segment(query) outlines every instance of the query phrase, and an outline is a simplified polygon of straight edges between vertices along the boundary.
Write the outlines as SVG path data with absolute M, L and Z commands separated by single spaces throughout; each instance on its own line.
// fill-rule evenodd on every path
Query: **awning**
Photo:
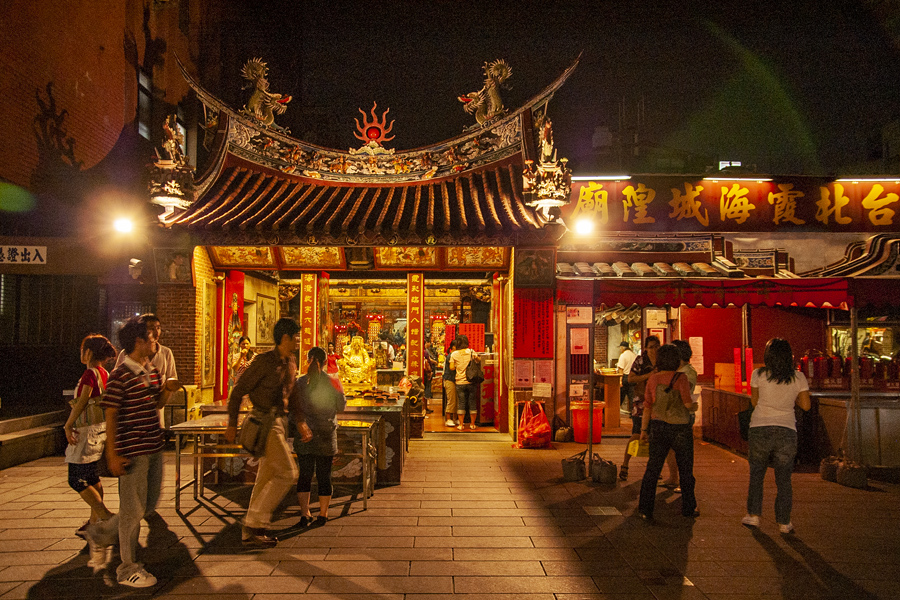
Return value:
M 786 306 L 844 308 L 853 305 L 853 298 L 849 292 L 848 280 L 841 278 L 819 278 L 815 279 L 761 279 L 745 280 L 707 279 L 657 279 L 649 280 L 627 279 L 607 279 L 590 281 L 557 279 L 559 301 L 574 304 L 585 304 L 590 291 L 593 306 L 621 304 L 626 307 L 635 304 L 642 306 L 685 305 L 689 307 L 733 306 Z

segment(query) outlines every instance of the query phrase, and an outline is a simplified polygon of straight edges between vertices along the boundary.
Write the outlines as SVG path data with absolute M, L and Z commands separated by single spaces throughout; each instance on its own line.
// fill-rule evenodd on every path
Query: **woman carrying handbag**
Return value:
M 308 371 L 297 382 L 300 393 L 300 405 L 313 437 L 305 442 L 298 436 L 294 438 L 294 449 L 297 456 L 299 471 L 296 489 L 301 510 L 300 526 L 308 525 L 312 520 L 310 509 L 311 482 L 314 470 L 318 487 L 319 515 L 315 522 L 320 525 L 328 521 L 328 511 L 333 490 L 331 481 L 333 460 L 337 453 L 336 414 L 344 410 L 346 402 L 340 382 L 326 373 L 327 355 L 322 347 L 313 347 L 307 353 Z

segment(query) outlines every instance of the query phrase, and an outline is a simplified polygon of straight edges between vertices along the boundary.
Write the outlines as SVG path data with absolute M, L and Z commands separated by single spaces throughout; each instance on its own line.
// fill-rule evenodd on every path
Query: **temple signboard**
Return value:
M 771 179 L 681 176 L 634 176 L 617 180 L 597 179 L 573 181 L 571 201 L 563 210 L 563 218 L 569 226 L 586 217 L 594 221 L 595 230 L 609 232 L 732 232 L 743 231 L 764 232 L 895 232 L 900 225 L 900 180 L 867 178 L 845 179 L 794 177 Z

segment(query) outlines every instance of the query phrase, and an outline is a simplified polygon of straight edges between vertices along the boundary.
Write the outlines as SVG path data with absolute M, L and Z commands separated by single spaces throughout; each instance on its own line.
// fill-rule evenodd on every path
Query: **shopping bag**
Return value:
M 632 440 L 627 447 L 627 453 L 634 457 L 649 457 L 649 443 L 645 442 L 643 443 L 639 440 Z
M 518 448 L 546 448 L 551 446 L 551 430 L 549 422 L 541 406 L 536 402 L 527 402 L 523 407 L 523 411 L 520 419 L 518 431 Z

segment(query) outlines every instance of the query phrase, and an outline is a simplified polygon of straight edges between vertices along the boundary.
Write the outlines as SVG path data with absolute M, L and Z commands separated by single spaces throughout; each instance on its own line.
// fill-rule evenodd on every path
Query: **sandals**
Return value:
M 628 477 L 628 466 L 624 465 L 620 467 L 619 478 L 622 481 L 626 481 Z

